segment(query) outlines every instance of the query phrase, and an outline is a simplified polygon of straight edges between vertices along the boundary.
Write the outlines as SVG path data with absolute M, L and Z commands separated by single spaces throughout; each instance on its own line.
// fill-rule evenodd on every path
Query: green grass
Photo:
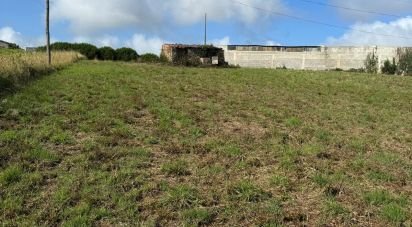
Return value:
M 2 97 L 0 101 L 0 225 L 9 226 L 115 226 L 119 225 L 166 226 L 280 226 L 355 225 L 379 226 L 408 225 L 411 221 L 412 206 L 410 184 L 412 180 L 412 112 L 410 98 L 412 94 L 412 78 L 329 72 L 292 71 L 288 70 L 185 68 L 156 65 L 83 61 L 32 82 L 14 94 Z
M 2 171 L 0 175 L 0 184 L 5 185 L 7 185 L 18 182 L 20 180 L 23 173 L 23 171 L 20 166 L 14 165 L 16 166 L 10 166 Z
M 162 172 L 163 172 L 169 175 L 183 176 L 184 175 L 190 175 L 190 171 L 188 169 L 189 164 L 186 161 L 182 160 L 176 160 L 178 161 L 173 161 L 166 163 L 163 165 L 162 166 Z
M 249 181 L 240 181 L 229 187 L 228 192 L 228 194 L 231 200 L 234 200 L 248 202 L 258 202 L 269 199 L 271 196 L 271 194 L 263 190 Z

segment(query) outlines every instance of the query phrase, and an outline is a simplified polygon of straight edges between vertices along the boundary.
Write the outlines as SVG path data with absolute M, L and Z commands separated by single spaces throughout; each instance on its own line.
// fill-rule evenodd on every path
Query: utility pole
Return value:
M 51 58 L 50 41 L 50 34 L 49 19 L 50 15 L 49 0 L 46 0 L 46 47 L 48 58 L 48 64 L 51 65 Z
M 206 47 L 207 43 L 207 13 L 205 13 L 205 17 L 204 32 L 204 44 Z

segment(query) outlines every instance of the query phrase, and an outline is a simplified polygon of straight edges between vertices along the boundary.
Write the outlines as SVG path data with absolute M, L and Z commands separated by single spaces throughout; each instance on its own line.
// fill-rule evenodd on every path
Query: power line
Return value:
M 284 13 L 276 11 L 269 9 L 262 8 L 250 5 L 240 1 L 234 0 L 228 0 L 234 3 L 258 10 L 268 12 L 275 15 L 291 18 L 295 20 L 302 21 L 309 23 L 321 25 L 337 29 L 344 30 L 350 30 L 368 34 L 373 34 L 373 35 L 389 37 L 399 38 L 403 39 L 412 40 L 412 37 L 403 36 L 399 36 L 387 34 L 381 34 L 363 30 L 355 29 L 349 27 L 332 24 L 327 23 L 315 20 L 304 18 Z
M 300 1 L 318 5 L 335 8 L 358 12 L 360 13 L 373 14 L 384 16 L 399 18 L 403 17 L 402 16 L 398 15 L 381 12 L 375 11 L 366 10 L 354 8 L 348 7 L 345 6 L 332 4 L 315 1 L 309 0 L 300 0 Z

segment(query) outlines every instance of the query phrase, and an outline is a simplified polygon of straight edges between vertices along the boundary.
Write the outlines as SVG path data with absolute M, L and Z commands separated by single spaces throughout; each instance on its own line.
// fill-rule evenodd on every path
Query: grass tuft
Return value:
M 181 176 L 190 175 L 189 166 L 188 162 L 187 162 L 183 160 L 175 160 L 177 161 L 172 161 L 163 165 L 162 166 L 161 171 L 169 175 Z
M 23 170 L 20 166 L 16 165 L 12 165 L 14 166 L 10 166 L 4 170 L 0 172 L 0 185 L 7 185 L 18 182 L 22 177 L 23 173 L 24 174 Z
M 182 213 L 182 216 L 185 221 L 187 225 L 192 226 L 201 226 L 208 225 L 212 223 L 214 218 L 214 214 L 206 209 L 202 209 L 196 208 L 198 209 L 191 209 L 187 210 Z
M 396 204 L 391 203 L 391 204 L 386 205 L 382 208 L 381 215 L 387 220 L 393 223 L 401 223 L 407 220 L 408 216 L 406 211 L 400 206 Z
M 272 195 L 268 192 L 266 192 L 252 183 L 251 181 L 241 181 L 233 185 L 228 188 L 228 193 L 229 197 L 233 200 L 248 202 L 258 202 L 263 201 L 269 199 Z
M 166 192 L 166 196 L 164 198 L 164 203 L 168 206 L 173 208 L 171 209 L 177 210 L 191 208 L 198 204 L 200 200 L 199 195 L 197 189 L 187 185 L 181 185 L 171 188 Z

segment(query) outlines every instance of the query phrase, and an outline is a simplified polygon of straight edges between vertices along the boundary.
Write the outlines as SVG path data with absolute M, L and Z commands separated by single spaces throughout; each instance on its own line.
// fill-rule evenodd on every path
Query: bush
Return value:
M 79 43 L 81 44 L 75 44 L 73 45 L 74 49 L 72 50 L 77 51 L 86 57 L 90 60 L 92 59 L 96 59 L 97 55 L 98 49 L 97 47 L 91 44 L 83 43 Z
M 95 46 L 91 44 L 85 43 L 73 43 L 75 44 L 64 42 L 57 42 L 52 44 L 51 45 L 51 50 L 56 51 L 74 51 L 78 52 L 86 57 L 90 60 L 94 59 L 105 60 L 109 60 L 132 61 L 136 61 L 139 56 L 135 50 L 130 48 L 122 48 L 115 50 L 110 47 L 103 47 L 99 49 Z M 42 46 L 37 48 L 38 51 L 45 51 L 47 47 Z
M 399 60 L 398 65 L 398 70 L 400 74 L 411 75 L 412 75 L 412 50 L 410 49 L 406 49 L 402 51 L 398 51 Z
M 21 49 L 20 46 L 14 43 L 10 43 L 9 45 L 9 49 Z
M 160 62 L 165 63 L 170 63 L 170 62 L 166 55 L 162 53 L 160 56 L 160 60 L 159 58 Z
M 155 54 L 149 53 L 145 54 L 144 54 L 140 56 L 140 61 L 146 63 L 156 63 L 160 62 L 160 57 Z
M 97 58 L 100 60 L 107 60 L 111 61 L 115 60 L 116 56 L 116 52 L 113 48 L 109 47 L 101 47 L 103 48 L 99 48 L 97 54 Z
M 51 44 L 51 50 L 60 51 L 73 51 L 75 49 L 74 44 L 63 42 L 58 42 Z M 45 51 L 45 46 L 44 49 Z
M 98 50 L 97 47 L 91 44 L 85 43 L 75 43 L 75 44 L 64 42 L 57 42 L 50 45 L 52 51 L 74 51 L 78 52 L 83 55 L 89 59 L 93 59 L 97 58 L 97 54 Z M 43 46 L 36 49 L 39 51 L 45 51 L 47 47 Z
M 397 66 L 395 62 L 395 60 L 394 58 L 391 64 L 391 61 L 387 60 L 385 60 L 383 67 L 381 69 L 382 73 L 390 75 L 392 75 L 396 74 L 397 70 Z
M 371 73 L 376 74 L 378 71 L 378 56 L 375 55 L 375 53 L 369 53 L 366 58 L 365 63 L 364 61 L 365 67 L 365 69 L 367 73 Z
M 127 61 L 133 61 L 137 60 L 139 56 L 138 55 L 136 51 L 133 49 L 124 47 L 116 50 L 116 60 Z

